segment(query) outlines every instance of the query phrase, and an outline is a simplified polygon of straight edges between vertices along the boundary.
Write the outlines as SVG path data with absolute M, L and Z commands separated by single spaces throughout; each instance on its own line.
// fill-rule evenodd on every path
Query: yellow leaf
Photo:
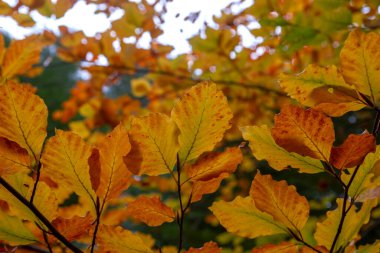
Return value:
M 206 243 L 200 248 L 194 248 L 192 247 L 188 250 L 184 252 L 186 253 L 220 253 L 222 252 L 222 248 L 219 247 L 217 243 L 211 241 Z
M 175 217 L 174 211 L 169 207 L 160 201 L 159 197 L 153 197 L 139 196 L 137 199 L 129 203 L 127 207 L 127 213 L 135 219 L 143 222 L 150 226 L 159 226 L 166 222 L 172 222 Z
M 301 104 L 322 111 L 331 116 L 340 116 L 349 111 L 356 111 L 367 105 L 359 99 L 353 86 L 346 84 L 341 73 L 337 69 L 335 66 L 321 67 L 311 64 L 301 73 L 295 76 L 291 75 L 282 75 L 280 80 L 281 88 Z
M 101 142 L 96 144 L 95 147 L 99 154 L 100 171 L 94 171 L 91 167 L 90 174 L 98 173 L 99 180 L 99 184 L 97 188 L 94 188 L 98 197 L 105 202 L 109 201 L 111 199 L 118 197 L 122 191 L 127 189 L 131 182 L 131 174 L 123 161 L 123 157 L 127 155 L 131 148 L 127 131 L 119 124 L 113 131 L 104 138 Z
M 38 37 L 38 35 L 34 35 L 21 40 L 16 40 L 12 41 L 9 47 L 6 51 L 3 59 L 2 68 L 2 77 L 7 79 L 11 79 L 17 75 L 20 75 L 25 73 L 32 69 L 33 65 L 39 62 L 42 49 L 47 44 Z
M 149 83 L 146 79 L 142 78 L 138 78 L 140 79 L 133 79 L 131 82 L 131 93 L 136 97 L 142 97 L 146 95 L 149 91 L 151 88 L 150 84 Z
M 55 5 L 54 7 L 56 18 L 58 19 L 64 16 L 68 9 L 69 10 L 71 8 L 76 1 L 74 0 L 57 0 Z
M 375 138 L 372 134 L 364 133 L 359 135 L 351 134 L 348 137 L 341 146 L 337 147 L 333 147 L 331 152 L 330 163 L 338 169 L 350 168 L 358 165 L 362 163 L 366 155 L 371 152 L 374 152 L 376 148 L 376 142 Z
M 163 174 L 172 173 L 172 170 L 176 162 L 176 155 L 178 150 L 177 137 L 177 129 L 173 121 L 166 115 L 158 113 L 151 113 L 149 116 L 133 119 L 131 128 L 129 132 L 130 140 L 132 148 L 130 153 L 126 157 L 125 162 L 128 168 L 135 174 L 141 175 L 146 174 L 152 176 Z
M 31 92 L 28 86 L 16 84 L 5 84 L 0 87 L 0 136 L 15 142 L 23 148 L 27 150 L 29 154 L 33 157 L 34 161 L 38 160 L 40 156 L 42 145 L 47 134 L 46 130 L 47 124 L 47 108 L 43 101 L 37 96 Z
M 79 136 L 71 132 L 67 132 L 60 130 L 56 130 L 56 135 L 47 141 L 41 160 L 42 165 L 41 174 L 46 174 L 55 182 L 59 185 L 70 189 L 78 194 L 79 196 L 91 201 L 95 204 L 96 196 L 91 184 L 89 170 L 88 160 L 91 154 L 91 147 L 84 142 Z
M 205 155 L 198 159 L 196 163 L 185 168 L 190 180 L 193 181 L 207 181 L 211 179 L 219 177 L 220 174 L 225 173 L 230 174 L 234 172 L 242 160 L 242 154 L 239 147 L 229 148 L 226 151 L 218 153 L 216 152 L 209 153 Z
M 341 68 L 343 76 L 347 83 L 354 86 L 361 93 L 369 97 L 373 104 L 377 106 L 380 101 L 380 88 L 378 84 L 380 83 L 380 63 L 378 60 L 380 57 L 380 51 L 378 46 L 380 42 L 380 34 L 372 32 L 365 34 L 359 29 L 354 29 L 349 35 L 340 54 Z
M 223 93 L 219 91 L 214 83 L 208 83 L 204 82 L 193 87 L 184 93 L 180 101 L 178 101 L 172 111 L 172 118 L 177 125 L 180 131 L 179 142 L 180 146 L 179 155 L 182 166 L 186 161 L 194 159 L 204 152 L 212 150 L 218 142 L 222 140 L 225 131 L 231 127 L 232 112 L 228 106 L 227 100 Z
M 32 244 L 38 242 L 38 240 L 33 234 L 23 223 L 21 218 L 8 215 L 0 209 L 0 241 L 3 241 L 12 246 Z
M 298 194 L 294 186 L 290 186 L 284 181 L 274 181 L 270 175 L 262 175 L 257 173 L 252 183 L 250 194 L 253 199 L 254 199 L 256 207 L 260 210 L 269 214 L 276 220 L 295 232 L 300 232 L 306 223 L 309 216 L 310 207 L 306 198 Z
M 357 213 L 354 205 L 348 212 L 344 221 L 342 229 L 334 249 L 339 249 L 341 246 L 345 246 L 351 242 L 358 234 L 361 227 L 369 221 L 372 208 L 377 205 L 377 200 L 371 200 L 363 203 L 363 205 Z M 322 222 L 317 224 L 315 236 L 319 246 L 320 245 L 324 246 L 328 249 L 330 249 L 332 245 L 334 239 L 339 225 L 342 213 L 343 203 L 343 199 L 337 199 L 338 206 L 335 210 L 327 212 L 327 218 Z
M 299 169 L 300 172 L 307 173 L 319 173 L 324 171 L 323 165 L 319 160 L 308 157 L 303 156 L 296 153 L 290 152 L 287 151 L 275 143 L 268 126 L 265 125 L 261 126 L 252 126 L 244 127 L 240 128 L 243 134 L 245 140 L 249 141 L 249 146 L 252 152 L 256 159 L 261 160 L 266 160 L 272 168 L 278 170 L 282 170 L 290 167 Z
M 269 214 L 262 212 L 256 208 L 251 197 L 241 198 L 243 197 L 238 196 L 233 201 L 229 202 L 222 201 L 214 202 L 212 206 L 209 208 L 214 214 L 219 221 L 221 225 L 225 227 L 227 231 L 243 237 L 254 238 L 261 236 L 270 235 L 281 233 L 288 233 L 286 227 L 275 221 L 273 219 Z
M 320 112 L 311 109 L 305 110 L 299 107 L 291 105 L 287 105 L 282 108 L 281 113 L 275 116 L 275 125 L 272 129 L 272 135 L 277 144 L 289 152 L 295 152 L 301 155 L 323 160 L 328 162 L 330 157 L 330 153 L 335 136 L 332 120 Z
M 252 252 L 253 253 L 278 253 L 276 252 L 285 253 L 297 253 L 298 246 L 290 242 L 283 242 L 277 245 L 271 244 L 264 245 L 263 247 L 253 249 Z
M 357 253 L 378 253 L 380 250 L 380 240 L 376 240 L 373 244 L 363 245 L 359 246 L 358 251 L 357 249 Z
M 126 253 L 152 253 L 152 251 L 146 246 L 141 238 L 129 231 L 125 230 L 121 227 L 113 227 L 109 226 L 101 225 L 99 231 L 97 239 L 97 243 L 102 251 L 100 252 L 117 253 L 121 252 Z
M 28 14 L 21 13 L 17 12 L 13 12 L 12 14 L 12 18 L 16 21 L 19 26 L 26 27 L 33 27 L 35 24 L 35 22 L 32 17 Z
M 26 150 L 22 148 L 16 143 L 0 137 L 0 176 L 17 173 L 18 172 L 29 172 L 31 160 Z

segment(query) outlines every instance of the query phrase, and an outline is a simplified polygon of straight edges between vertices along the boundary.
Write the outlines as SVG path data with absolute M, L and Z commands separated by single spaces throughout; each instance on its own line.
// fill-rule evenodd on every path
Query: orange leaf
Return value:
M 175 215 L 173 210 L 160 201 L 159 197 L 153 197 L 139 196 L 136 200 L 128 204 L 127 213 L 133 217 L 133 218 L 143 222 L 150 226 L 159 226 L 165 222 L 173 222 Z
M 227 178 L 230 175 L 227 173 L 221 173 L 217 178 L 213 178 L 209 180 L 205 181 L 195 181 L 192 186 L 192 194 L 191 203 L 196 202 L 200 200 L 204 194 L 208 194 L 213 193 L 218 190 L 219 187 L 223 179 Z
M 47 141 L 41 160 L 42 166 L 41 173 L 47 175 L 61 187 L 65 187 L 75 192 L 80 196 L 87 200 L 91 200 L 95 205 L 95 200 L 96 196 L 94 191 L 93 191 L 90 179 L 88 160 L 91 154 L 91 147 L 84 142 L 79 136 L 71 132 L 67 132 L 60 130 L 56 130 L 56 135 Z
M 99 153 L 98 159 L 100 167 L 97 167 L 100 171 L 93 170 L 93 168 L 89 169 L 91 173 L 98 173 L 98 177 L 99 183 L 95 189 L 98 197 L 105 202 L 111 199 L 119 196 L 122 191 L 128 188 L 131 182 L 131 174 L 128 170 L 122 158 L 129 153 L 131 147 L 130 145 L 127 131 L 120 125 L 119 125 L 99 143 L 95 145 L 96 149 Z
M 85 217 L 75 216 L 69 219 L 64 219 L 66 218 L 59 217 L 52 221 L 53 226 L 63 235 L 65 236 L 67 240 L 72 241 L 78 239 L 87 234 L 86 231 L 88 231 L 91 227 L 94 220 L 94 218 L 89 214 L 88 213 Z
M 278 145 L 290 152 L 295 152 L 302 155 L 326 161 L 329 161 L 330 153 L 335 136 L 332 120 L 320 112 L 311 109 L 305 110 L 299 107 L 291 105 L 288 105 L 282 108 L 281 113 L 275 116 L 275 125 L 272 129 L 272 135 Z
M 179 154 L 181 165 L 196 158 L 204 152 L 211 151 L 219 141 L 221 141 L 224 135 L 225 131 L 231 127 L 232 113 L 227 103 L 227 99 L 221 91 L 219 91 L 214 83 L 203 82 L 193 87 L 184 93 L 180 100 L 176 104 L 171 113 L 173 119 L 177 125 L 180 131 L 179 141 L 180 147 Z
M 132 149 L 125 159 L 125 163 L 132 172 L 139 175 L 146 174 L 152 176 L 163 174 L 171 173 L 176 162 L 176 154 L 178 150 L 177 137 L 177 129 L 173 121 L 166 115 L 158 113 L 151 113 L 148 117 L 135 118 L 133 119 L 131 128 L 129 132 Z
M 289 228 L 296 232 L 300 231 L 306 223 L 309 216 L 310 207 L 306 198 L 298 194 L 294 186 L 290 186 L 284 181 L 274 181 L 270 175 L 262 175 L 257 173 L 252 183 L 250 194 L 254 201 L 256 206 L 258 209 L 271 215 L 275 220 L 280 222 Z
M 30 160 L 31 160 L 26 150 L 22 148 L 16 143 L 0 137 L 0 176 L 17 173 L 18 172 L 29 172 Z
M 191 247 L 188 251 L 185 251 L 185 253 L 221 253 L 222 249 L 219 247 L 217 243 L 211 241 L 206 243 L 200 248 L 195 248 Z
M 252 250 L 252 253 L 278 253 L 276 252 L 285 253 L 297 253 L 298 246 L 290 242 L 283 242 L 277 245 L 271 244 L 269 244 L 265 245 L 259 248 L 256 248 Z
M 36 162 L 39 159 L 43 143 L 46 136 L 47 118 L 48 111 L 46 106 L 43 101 L 39 97 L 32 93 L 29 86 L 11 83 L 0 86 L 0 136 L 15 142 L 23 148 L 26 149 Z
M 186 171 L 191 181 L 207 181 L 214 178 L 218 178 L 220 174 L 225 173 L 231 174 L 236 170 L 237 166 L 241 163 L 242 159 L 242 154 L 239 147 L 229 148 L 225 151 L 220 153 L 218 152 L 212 152 L 205 155 L 198 159 L 196 163 L 190 166 L 186 167 Z
M 350 168 L 355 166 L 361 164 L 367 154 L 376 150 L 376 142 L 375 138 L 372 134 L 366 133 L 358 135 L 352 134 L 351 133 L 341 146 L 337 147 L 333 147 L 331 152 L 330 163 L 334 165 L 338 169 Z

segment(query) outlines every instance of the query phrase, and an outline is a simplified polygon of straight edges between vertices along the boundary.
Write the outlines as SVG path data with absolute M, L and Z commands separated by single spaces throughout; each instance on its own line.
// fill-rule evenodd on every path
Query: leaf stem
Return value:
M 49 242 L 47 233 L 46 231 L 42 231 L 43 233 L 43 237 L 48 249 L 49 253 L 53 253 L 53 251 Z
M 41 164 L 39 160 L 36 166 L 36 179 L 34 183 L 32 193 L 30 199 L 30 203 L 32 204 L 36 193 L 38 184 L 40 179 L 40 173 L 41 175 L 40 169 L 41 171 Z
M 55 228 L 43 214 L 35 207 L 33 203 L 31 203 L 26 199 L 15 189 L 7 182 L 1 177 L 0 178 L 0 184 L 6 189 L 16 198 L 30 210 L 31 210 L 36 217 L 47 227 L 52 234 L 68 248 L 74 252 L 75 253 L 83 253 L 83 251 L 78 248 L 70 242 L 57 230 Z
M 295 239 L 303 244 L 314 251 L 319 253 L 323 253 L 322 252 L 306 242 L 302 237 L 301 231 L 300 233 L 299 231 L 300 235 L 301 236 L 299 236 L 290 229 L 287 230 L 290 232 L 290 233 Z
M 189 202 L 186 207 L 184 207 L 182 199 L 181 179 L 181 166 L 179 156 L 177 153 L 177 160 L 176 164 L 177 172 L 177 189 L 178 197 L 180 205 L 180 214 L 177 213 L 177 222 L 179 226 L 179 230 L 178 249 L 178 253 L 180 253 L 182 249 L 183 243 L 183 234 L 184 218 L 185 212 L 187 209 L 189 205 Z
M 91 251 L 89 252 L 93 253 L 96 243 L 96 238 L 100 222 L 100 219 L 101 215 L 104 205 L 105 201 L 104 200 L 103 204 L 101 208 L 100 205 L 99 197 L 97 197 L 96 204 L 95 209 L 96 207 L 96 215 L 97 215 L 96 219 L 95 223 L 96 222 L 94 231 L 92 241 L 91 247 Z

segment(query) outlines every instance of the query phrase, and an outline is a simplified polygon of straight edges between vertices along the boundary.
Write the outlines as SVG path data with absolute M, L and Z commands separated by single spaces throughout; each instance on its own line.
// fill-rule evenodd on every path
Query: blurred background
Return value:
M 380 0 L 374 0 L 203 0 L 153 0 L 147 1 L 99 0 L 87 1 L 63 0 L 2 0 L 0 4 L 0 28 L 7 48 L 15 39 L 25 41 L 29 51 L 24 57 L 30 57 L 37 50 L 43 52 L 35 60 L 34 66 L 15 77 L 23 82 L 33 84 L 49 108 L 49 136 L 53 135 L 55 128 L 73 130 L 92 144 L 120 122 L 127 122 L 134 116 L 146 115 L 150 111 L 169 113 L 176 99 L 186 89 L 203 80 L 215 82 L 227 97 L 234 114 L 233 125 L 218 148 L 239 145 L 242 141 L 239 126 L 273 124 L 273 116 L 278 113 L 281 105 L 291 100 L 281 91 L 277 81 L 280 73 L 300 73 L 308 64 L 327 65 L 339 65 L 339 53 L 349 32 L 356 27 L 376 31 L 380 28 Z M 185 225 L 185 247 L 199 247 L 209 240 L 215 241 L 226 250 L 241 252 L 250 250 L 253 246 L 284 240 L 281 236 L 265 237 L 253 240 L 246 239 L 227 233 L 207 208 L 217 199 L 230 200 L 239 195 L 246 196 L 257 169 L 265 173 L 271 173 L 275 179 L 285 179 L 296 186 L 299 193 L 309 199 L 312 210 L 307 234 L 311 237 L 315 223 L 334 205 L 335 198 L 342 195 L 342 191 L 331 177 L 323 173 L 310 175 L 298 173 L 295 169 L 275 171 L 264 161 L 257 161 L 246 146 L 244 150 L 244 160 L 235 174 L 224 180 L 218 192 L 206 196 L 192 206 Z M 125 215 L 124 205 L 140 194 L 158 194 L 170 205 L 175 205 L 175 185 L 166 177 L 141 177 L 110 210 L 107 219 L 110 224 L 120 222 L 127 228 L 147 234 L 151 242 L 170 251 L 170 246 L 177 243 L 177 224 L 166 224 L 155 229 L 136 222 Z M 366 129 L 371 130 L 374 116 L 372 112 L 364 109 L 334 119 L 337 146 L 351 133 L 361 133 Z M 372 212 L 372 219 L 364 229 L 359 244 L 371 243 L 380 237 L 380 208 Z

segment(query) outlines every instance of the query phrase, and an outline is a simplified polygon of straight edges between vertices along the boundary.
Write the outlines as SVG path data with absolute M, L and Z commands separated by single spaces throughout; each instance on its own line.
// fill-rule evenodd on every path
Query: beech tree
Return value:
M 380 184 L 378 136 L 380 129 L 380 94 L 379 3 L 375 1 L 300 1 L 257 0 L 249 7 L 240 2 L 234 2 L 224 9 L 220 17 L 214 17 L 214 26 L 205 24 L 198 33 L 188 40 L 192 48 L 189 53 L 173 56 L 171 46 L 161 44 L 158 39 L 170 1 L 85 1 L 97 6 L 97 12 L 109 16 L 116 10 L 123 10 L 123 15 L 112 23 L 109 29 L 92 37 L 68 27 L 60 26 L 58 34 L 47 30 L 8 43 L 0 36 L 0 245 L 5 252 L 216 252 L 226 251 L 279 252 L 380 252 L 378 232 Z M 58 110 L 48 107 L 40 95 L 39 77 L 51 67 L 62 63 L 76 64 L 89 78 L 76 80 L 69 97 Z M 0 14 L 14 19 L 20 26 L 31 27 L 35 26 L 34 13 L 59 20 L 77 2 L 69 0 L 32 0 L 18 2 L 13 6 L 0 2 Z M 241 29 L 251 33 L 256 39 L 249 46 L 245 45 Z M 147 35 L 151 37 L 149 49 L 139 47 L 137 43 Z M 64 127 L 48 133 L 54 123 L 48 119 L 49 115 Z M 196 22 L 200 13 L 191 13 L 183 22 Z M 211 232 L 210 238 L 202 238 L 202 228 Z

